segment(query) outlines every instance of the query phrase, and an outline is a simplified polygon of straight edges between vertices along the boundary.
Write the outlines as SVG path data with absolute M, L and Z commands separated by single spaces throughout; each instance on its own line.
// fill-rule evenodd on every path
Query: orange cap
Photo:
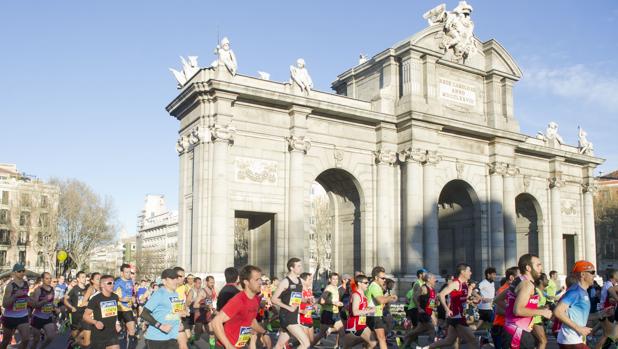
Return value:
M 573 273 L 580 272 L 584 272 L 595 271 L 595 269 L 594 265 L 590 262 L 584 260 L 580 260 L 575 263 L 573 268 L 572 271 Z

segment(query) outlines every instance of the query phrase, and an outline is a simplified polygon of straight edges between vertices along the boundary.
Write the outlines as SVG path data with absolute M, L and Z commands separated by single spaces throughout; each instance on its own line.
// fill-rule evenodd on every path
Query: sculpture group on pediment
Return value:
M 313 83 L 311 78 L 305 65 L 304 59 L 300 58 L 296 61 L 296 66 L 292 65 L 290 68 L 291 79 L 290 83 L 295 84 L 304 92 L 308 94 L 313 88 Z
M 429 25 L 439 24 L 443 25 L 441 41 L 439 47 L 444 50 L 444 54 L 451 52 L 455 60 L 464 63 L 469 56 L 477 51 L 476 44 L 474 40 L 474 24 L 470 17 L 473 8 L 465 1 L 460 1 L 457 7 L 450 11 L 446 11 L 446 5 L 442 4 L 426 12 L 423 17 L 428 21 Z
M 564 144 L 564 140 L 563 139 L 558 132 L 558 125 L 556 122 L 550 121 L 544 133 L 540 131 L 537 134 L 537 138 L 542 140 L 546 142 L 551 141 L 557 141 L 559 145 L 560 144 Z
M 582 128 L 578 126 L 578 149 L 580 154 L 589 155 L 593 155 L 593 150 L 594 150 L 592 142 L 588 141 L 587 138 L 587 132 Z
M 225 67 L 229 73 L 233 76 L 235 76 L 237 72 L 238 66 L 236 57 L 233 51 L 230 46 L 230 42 L 228 38 L 224 37 L 216 47 L 214 51 L 215 55 L 217 55 L 217 59 L 210 65 L 216 69 L 220 67 Z
M 172 73 L 177 81 L 177 87 L 181 88 L 200 70 L 197 60 L 198 56 L 188 56 L 187 59 L 181 56 L 180 59 L 183 67 L 181 71 L 175 70 L 177 69 L 169 68 Z

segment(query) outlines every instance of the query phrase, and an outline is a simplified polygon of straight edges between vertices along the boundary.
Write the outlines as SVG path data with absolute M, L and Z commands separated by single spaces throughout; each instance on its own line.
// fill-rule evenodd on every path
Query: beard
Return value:
M 531 275 L 533 279 L 533 281 L 537 282 L 539 278 L 541 273 L 537 272 L 536 270 L 532 269 L 531 271 Z

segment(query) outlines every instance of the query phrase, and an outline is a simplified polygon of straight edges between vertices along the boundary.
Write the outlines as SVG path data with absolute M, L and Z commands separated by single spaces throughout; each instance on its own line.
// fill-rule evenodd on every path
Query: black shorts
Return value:
M 4 328 L 11 329 L 15 329 L 20 325 L 25 323 L 26 325 L 28 322 L 28 316 L 21 317 L 17 318 L 2 316 L 2 324 Z
M 455 327 L 459 326 L 463 326 L 468 327 L 468 325 L 466 319 L 462 317 L 463 318 L 448 318 L 446 319 L 447 325 Z
M 130 311 L 118 311 L 117 318 L 118 316 L 118 321 L 122 323 L 124 322 L 125 324 L 131 322 L 135 322 L 135 316 L 132 310 L 128 310 Z
M 177 340 L 173 339 L 168 340 L 164 341 L 156 341 L 147 339 L 145 340 L 146 344 L 146 348 L 149 349 L 177 349 L 179 348 Z
M 479 320 L 481 320 L 485 322 L 493 322 L 493 316 L 494 314 L 492 310 L 479 309 L 478 311 L 479 315 Z
M 362 330 L 355 331 L 347 330 L 346 329 L 346 333 L 349 333 L 354 335 L 358 337 L 360 337 L 364 331 L 364 329 Z
M 533 336 L 531 332 L 527 332 L 523 331 L 520 341 L 520 349 L 536 349 L 536 340 L 534 336 Z M 503 343 L 502 341 L 503 348 L 511 348 L 512 336 L 505 330 L 502 335 Z
M 119 341 L 118 336 L 110 336 L 102 335 L 103 338 L 97 338 L 96 334 L 93 333 L 90 348 L 93 349 L 106 349 L 108 346 L 119 345 Z
M 300 323 L 298 321 L 299 319 L 298 311 L 294 312 L 290 312 L 284 309 L 281 309 L 279 313 L 280 326 L 281 330 L 286 331 L 287 327 L 291 325 L 296 325 Z
M 181 321 L 183 329 L 184 330 L 190 330 L 192 325 L 195 323 L 192 320 L 191 316 L 186 316 L 188 317 L 181 317 Z
M 417 326 L 419 322 L 419 315 L 418 308 L 416 307 L 408 310 L 407 316 L 410 320 L 413 326 Z
M 333 326 L 337 321 L 341 321 L 339 314 L 340 313 L 334 313 L 330 311 L 321 311 L 320 322 L 323 325 Z
M 367 325 L 373 332 L 377 329 L 386 329 L 386 324 L 383 319 L 383 317 L 370 316 L 366 317 Z
M 82 318 L 83 320 L 83 314 L 85 314 L 81 311 L 77 311 L 70 314 L 71 323 L 70 326 L 72 330 L 81 330 L 83 327 Z
M 53 319 L 51 317 L 47 319 L 44 319 L 36 316 L 32 316 L 31 323 L 30 321 L 31 326 L 39 330 L 43 329 L 45 325 L 52 323 L 53 323 Z
M 423 323 L 423 324 L 432 322 L 431 315 L 428 314 L 424 312 L 418 314 L 418 318 L 417 324 L 413 325 L 416 326 L 418 325 L 418 323 Z

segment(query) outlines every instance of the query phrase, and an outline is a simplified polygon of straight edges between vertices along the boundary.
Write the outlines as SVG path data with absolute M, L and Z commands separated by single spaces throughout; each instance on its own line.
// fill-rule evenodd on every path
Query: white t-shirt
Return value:
M 488 299 L 488 301 L 483 300 L 478 304 L 478 309 L 485 310 L 492 310 L 493 302 L 495 295 L 495 289 L 494 282 L 490 282 L 486 279 L 485 279 L 479 283 L 480 296 L 484 299 Z

